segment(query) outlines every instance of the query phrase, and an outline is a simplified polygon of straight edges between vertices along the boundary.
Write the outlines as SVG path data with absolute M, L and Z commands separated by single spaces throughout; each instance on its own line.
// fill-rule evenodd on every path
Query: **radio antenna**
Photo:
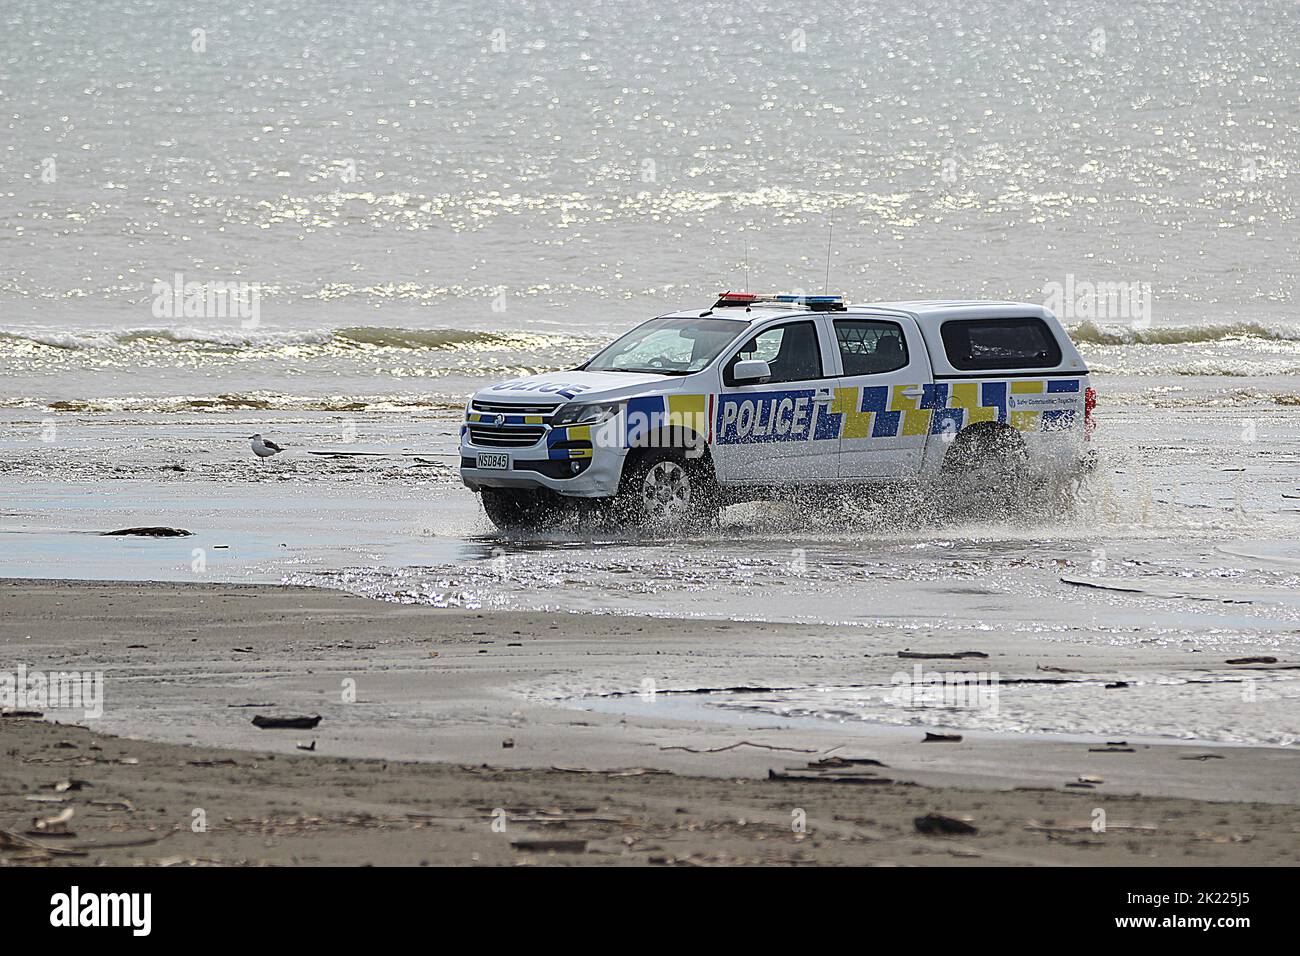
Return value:
M 747 237 L 746 235 L 745 244 L 745 290 L 747 294 L 749 291 L 749 272 L 748 249 L 748 244 Z
M 828 240 L 825 283 L 824 288 L 824 294 L 829 294 L 829 278 L 831 263 L 831 253 L 833 233 L 833 221 L 828 226 Z

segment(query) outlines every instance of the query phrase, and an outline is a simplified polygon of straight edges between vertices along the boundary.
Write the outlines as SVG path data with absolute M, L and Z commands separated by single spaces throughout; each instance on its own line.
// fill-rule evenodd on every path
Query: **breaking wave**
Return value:
M 1279 341 L 1300 341 L 1300 328 L 1286 329 L 1248 322 L 1180 326 L 1155 326 L 1143 328 L 1121 325 L 1102 325 L 1089 320 L 1068 329 L 1075 343 L 1099 345 L 1174 345 L 1221 341 L 1232 339 L 1252 338 Z
M 559 344 L 601 344 L 597 337 L 523 331 L 489 331 L 446 328 L 428 329 L 381 326 L 358 326 L 332 329 L 304 330 L 169 328 L 143 328 L 92 330 L 23 329 L 0 330 L 0 351 L 42 348 L 78 351 L 142 349 L 157 350 L 235 351 L 277 349 L 319 349 L 338 352 L 387 350 L 398 351 L 439 351 L 536 350 Z M 1085 346 L 1176 345 L 1247 339 L 1300 342 L 1300 328 L 1272 327 L 1253 322 L 1136 328 L 1126 325 L 1101 324 L 1088 320 L 1068 329 L 1075 342 Z
M 26 348 L 44 348 L 80 351 L 146 348 L 156 350 L 234 351 L 275 349 L 314 348 L 336 351 L 403 350 L 408 351 L 466 351 L 510 349 L 533 350 L 556 342 L 565 337 L 529 332 L 494 332 L 452 329 L 429 329 L 359 326 L 327 330 L 292 330 L 168 328 L 147 328 L 69 331 L 24 329 L 0 330 L 0 350 L 11 351 Z
M 361 395 L 304 396 L 271 392 L 220 393 L 213 396 L 123 396 L 47 401 L 18 398 L 0 398 L 0 409 L 28 408 L 77 413 L 167 413 L 253 411 L 341 412 L 412 411 L 458 411 L 464 408 L 464 401 L 448 395 Z

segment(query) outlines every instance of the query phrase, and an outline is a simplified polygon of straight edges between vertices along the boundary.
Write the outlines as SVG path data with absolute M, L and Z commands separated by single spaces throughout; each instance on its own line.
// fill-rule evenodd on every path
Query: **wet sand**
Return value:
M 921 743 L 924 728 L 775 719 L 743 709 L 700 712 L 701 689 L 756 685 L 783 646 L 791 667 L 812 681 L 821 669 L 842 671 L 852 659 L 897 667 L 897 650 L 873 641 L 871 629 L 533 612 L 472 611 L 379 603 L 336 592 L 286 587 L 9 581 L 0 583 L 0 639 L 7 667 L 105 671 L 105 711 L 97 721 L 55 710 L 43 722 L 4 718 L 5 750 L 0 767 L 4 830 L 21 835 L 40 817 L 72 807 L 74 837 L 32 837 L 39 845 L 70 848 L 166 836 L 162 843 L 60 856 L 10 847 L 0 858 L 82 862 L 179 861 L 317 863 L 701 862 L 944 863 L 1293 863 L 1300 817 L 1295 748 L 1184 745 L 1134 739 L 1110 748 L 1107 739 L 968 734 L 960 743 Z M 1172 667 L 1156 649 L 1092 650 L 992 639 L 984 666 L 1006 674 L 1091 666 Z M 566 692 L 597 671 L 623 675 L 624 696 L 544 698 L 539 686 Z M 912 821 L 930 812 L 969 818 L 980 832 L 965 836 L 923 836 Z M 321 714 L 315 730 L 258 730 L 254 714 Z M 539 838 L 586 841 L 582 853 L 518 848 L 511 842 Z M 826 758 L 868 758 L 881 762 L 808 769 Z M 198 807 L 207 812 L 208 832 L 192 833 L 190 820 Z M 796 810 L 806 814 L 807 833 L 792 832 Z M 1090 829 L 1097 810 L 1105 811 L 1106 833 Z M 966 668 L 969 661 L 926 661 L 926 666 Z M 793 768 L 811 779 L 769 780 Z

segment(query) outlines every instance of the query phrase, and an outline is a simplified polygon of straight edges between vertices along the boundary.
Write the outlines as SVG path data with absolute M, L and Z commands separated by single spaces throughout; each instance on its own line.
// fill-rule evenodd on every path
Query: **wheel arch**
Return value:
M 624 474 L 648 453 L 665 449 L 682 452 L 687 459 L 699 461 L 707 470 L 710 477 L 716 482 L 716 472 L 711 452 L 711 448 L 704 435 L 687 426 L 673 425 L 651 430 L 630 444 L 624 463 Z M 694 456 L 690 454 L 693 450 L 698 452 Z

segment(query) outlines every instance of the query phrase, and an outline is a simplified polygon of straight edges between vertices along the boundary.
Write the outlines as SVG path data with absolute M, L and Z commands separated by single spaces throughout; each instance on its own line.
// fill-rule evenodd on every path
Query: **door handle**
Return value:
M 915 386 L 908 386 L 900 389 L 901 394 L 909 398 L 918 398 L 922 396 L 924 391 L 922 386 L 917 385 Z
M 833 401 L 833 396 L 831 390 L 819 388 L 816 391 L 814 398 L 814 402 L 818 404 Z

